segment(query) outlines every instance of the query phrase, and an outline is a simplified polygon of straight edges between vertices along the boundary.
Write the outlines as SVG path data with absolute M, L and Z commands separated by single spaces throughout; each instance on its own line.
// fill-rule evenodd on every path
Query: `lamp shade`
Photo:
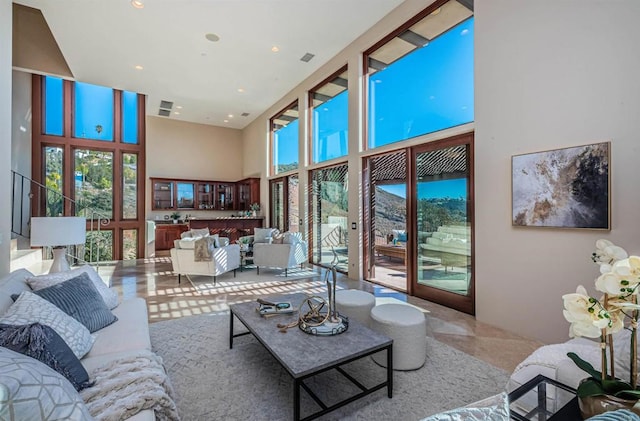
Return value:
M 31 246 L 62 246 L 80 244 L 84 244 L 86 237 L 86 219 L 83 217 L 31 217 Z

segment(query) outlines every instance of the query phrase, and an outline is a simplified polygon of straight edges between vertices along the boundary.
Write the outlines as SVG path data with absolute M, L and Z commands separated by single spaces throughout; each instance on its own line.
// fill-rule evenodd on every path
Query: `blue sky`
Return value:
M 467 194 L 467 180 L 463 178 L 458 179 L 444 180 L 429 182 L 422 182 L 418 184 L 418 198 L 422 199 L 445 198 L 443 197 L 457 198 L 461 197 L 466 198 Z M 396 184 L 394 185 L 380 185 L 376 187 L 406 199 L 406 184 Z

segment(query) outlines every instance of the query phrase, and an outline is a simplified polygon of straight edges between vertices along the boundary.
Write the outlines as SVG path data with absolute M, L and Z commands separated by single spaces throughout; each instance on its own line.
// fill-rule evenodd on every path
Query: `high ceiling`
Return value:
M 404 0 L 142 0 L 143 8 L 135 8 L 129 0 L 18 0 L 17 3 L 41 10 L 76 80 L 142 93 L 148 96 L 147 115 L 158 115 L 161 100 L 173 102 L 170 116 L 165 118 L 240 129 L 244 127 L 344 48 Z M 217 42 L 208 41 L 205 34 L 214 34 L 220 38 Z M 299 60 L 307 53 L 315 55 L 309 62 Z

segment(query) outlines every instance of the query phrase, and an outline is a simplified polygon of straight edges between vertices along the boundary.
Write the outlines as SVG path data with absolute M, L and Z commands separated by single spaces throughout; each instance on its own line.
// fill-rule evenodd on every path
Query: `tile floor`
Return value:
M 118 262 L 113 266 L 107 265 L 100 267 L 99 271 L 103 278 L 110 279 L 123 298 L 141 297 L 146 299 L 149 311 L 149 321 L 153 322 L 209 312 L 227 311 L 229 303 L 251 300 L 267 295 L 271 292 L 258 288 L 249 290 L 236 291 L 231 287 L 210 290 L 200 295 L 185 279 L 178 285 L 177 276 L 173 274 L 169 256 L 131 261 Z M 428 326 L 431 335 L 440 341 L 502 369 L 510 371 L 542 343 L 519 336 L 477 321 L 474 317 L 415 297 L 411 297 L 397 291 L 363 281 L 355 281 L 339 275 L 338 284 L 343 287 L 366 290 L 379 297 L 393 297 L 428 310 Z M 297 287 L 308 282 L 310 287 L 314 280 L 317 287 L 318 276 L 312 279 L 296 279 Z

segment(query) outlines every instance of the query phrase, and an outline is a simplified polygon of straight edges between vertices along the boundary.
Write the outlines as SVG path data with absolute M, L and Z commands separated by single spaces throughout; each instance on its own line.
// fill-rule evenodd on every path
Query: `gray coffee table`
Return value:
M 393 375 L 392 358 L 392 348 L 393 340 L 366 327 L 354 320 L 350 320 L 348 330 L 336 336 L 316 336 L 305 333 L 296 327 L 289 329 L 287 333 L 280 332 L 276 325 L 280 323 L 285 324 L 295 320 L 298 316 L 297 311 L 291 315 L 281 315 L 265 318 L 260 316 L 256 310 L 257 302 L 249 302 L 230 305 L 230 348 L 233 348 L 234 337 L 251 334 L 270 352 L 294 380 L 293 385 L 294 402 L 293 417 L 295 421 L 300 420 L 300 393 L 302 387 L 318 405 L 320 410 L 304 418 L 304 420 L 312 420 L 385 387 L 389 398 L 392 398 Z M 330 406 L 326 405 L 305 383 L 304 380 L 334 368 L 362 391 Z M 386 381 L 368 388 L 363 385 L 340 366 L 373 354 L 386 349 L 387 355 Z M 297 308 L 305 297 L 303 293 L 278 297 L 264 297 L 270 301 L 290 301 Z M 234 334 L 234 316 L 250 331 Z

